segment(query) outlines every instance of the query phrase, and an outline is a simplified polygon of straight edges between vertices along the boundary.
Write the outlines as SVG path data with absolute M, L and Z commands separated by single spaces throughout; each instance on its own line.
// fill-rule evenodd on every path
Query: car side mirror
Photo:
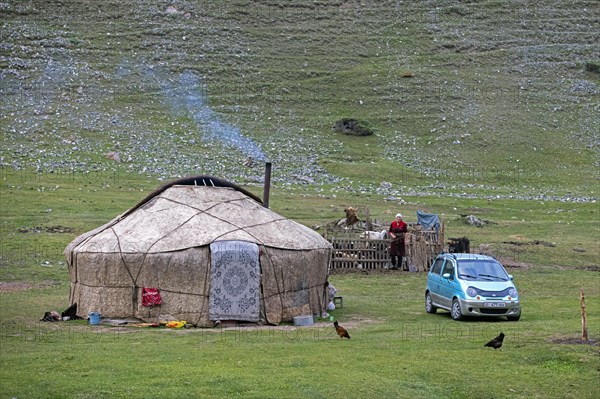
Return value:
M 508 276 L 511 281 L 513 280 L 513 275 L 511 275 L 509 274 Z
M 450 279 L 450 275 L 451 277 L 450 273 L 445 273 L 441 276 L 446 279 Z

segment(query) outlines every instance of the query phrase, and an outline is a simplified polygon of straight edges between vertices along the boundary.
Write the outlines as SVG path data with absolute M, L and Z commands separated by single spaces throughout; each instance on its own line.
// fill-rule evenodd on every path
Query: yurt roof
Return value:
M 153 253 L 175 251 L 207 245 L 215 241 L 236 240 L 254 242 L 265 246 L 295 250 L 301 250 L 330 247 L 329 242 L 309 228 L 278 214 L 263 206 L 261 200 L 249 192 L 232 183 L 210 176 L 193 176 L 171 182 L 160 187 L 134 207 L 103 226 L 77 237 L 65 250 L 66 255 L 76 249 L 79 252 L 114 253 Z

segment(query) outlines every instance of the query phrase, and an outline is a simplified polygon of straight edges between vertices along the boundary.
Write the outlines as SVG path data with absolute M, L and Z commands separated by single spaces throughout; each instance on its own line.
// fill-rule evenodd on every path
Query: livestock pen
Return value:
M 392 241 L 390 238 L 372 239 L 365 237 L 364 230 L 345 230 L 343 231 L 330 231 L 323 235 L 333 246 L 330 269 L 346 269 L 383 270 L 389 268 L 390 262 L 389 247 Z M 408 231 L 404 235 L 405 253 L 403 269 L 411 271 L 424 272 L 428 271 L 436 255 L 443 251 L 444 245 L 444 230 L 443 223 L 439 230 L 428 230 L 417 224 L 408 223 Z

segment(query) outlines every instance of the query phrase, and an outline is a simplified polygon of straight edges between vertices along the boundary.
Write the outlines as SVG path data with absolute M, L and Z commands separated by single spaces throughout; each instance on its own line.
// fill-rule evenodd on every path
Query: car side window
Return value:
M 436 259 L 432 267 L 431 272 L 434 274 L 438 274 L 438 276 L 441 272 L 443 263 L 444 263 L 444 259 L 443 258 L 440 258 Z
M 453 262 L 449 261 L 447 262 L 446 262 L 443 273 L 445 273 L 443 274 L 449 273 L 450 275 L 449 279 L 454 281 L 455 269 Z

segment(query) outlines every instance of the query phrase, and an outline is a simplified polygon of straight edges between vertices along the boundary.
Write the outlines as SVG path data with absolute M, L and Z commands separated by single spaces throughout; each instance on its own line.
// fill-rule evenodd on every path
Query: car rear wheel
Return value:
M 463 317 L 461 310 L 459 301 L 457 299 L 453 299 L 450 313 L 453 320 L 461 320 Z
M 431 314 L 436 313 L 437 309 L 438 308 L 434 306 L 432 300 L 430 293 L 426 293 L 425 304 L 425 308 L 427 313 Z

